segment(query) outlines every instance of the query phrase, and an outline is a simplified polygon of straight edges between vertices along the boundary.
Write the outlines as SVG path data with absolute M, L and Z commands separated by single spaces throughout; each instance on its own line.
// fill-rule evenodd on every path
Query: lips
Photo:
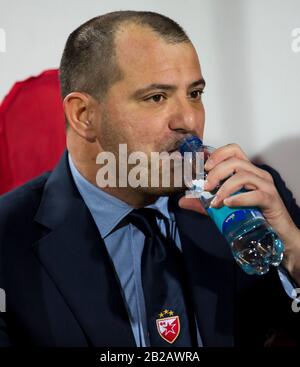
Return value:
M 172 153 L 176 151 L 179 151 L 179 148 L 182 142 L 181 141 L 177 141 L 176 143 L 172 145 L 170 149 L 169 148 L 168 153 Z
M 169 150 L 168 153 L 172 153 L 178 151 L 178 148 L 174 148 L 176 149 Z

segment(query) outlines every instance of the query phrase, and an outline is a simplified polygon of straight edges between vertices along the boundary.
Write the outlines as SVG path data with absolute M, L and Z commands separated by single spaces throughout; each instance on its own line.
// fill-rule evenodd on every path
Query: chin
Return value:
M 139 190 L 148 195 L 159 196 L 169 196 L 176 193 L 183 192 L 187 189 L 184 187 L 177 187 L 171 186 L 169 187 L 139 187 Z

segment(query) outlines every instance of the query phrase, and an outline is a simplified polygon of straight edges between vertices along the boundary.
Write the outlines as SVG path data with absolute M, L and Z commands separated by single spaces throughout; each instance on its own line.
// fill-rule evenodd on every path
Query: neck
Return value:
M 74 136 L 70 137 L 72 133 L 68 133 L 67 142 L 67 147 L 73 162 L 76 168 L 82 176 L 95 186 L 100 189 L 96 182 L 97 173 L 100 167 L 96 162 L 97 155 L 103 150 L 98 143 L 89 143 L 84 141 L 79 137 Z M 129 187 L 101 187 L 101 190 L 119 199 L 135 208 L 144 207 L 153 203 L 158 199 L 159 195 L 150 194 L 140 191 L 136 188 L 133 188 Z

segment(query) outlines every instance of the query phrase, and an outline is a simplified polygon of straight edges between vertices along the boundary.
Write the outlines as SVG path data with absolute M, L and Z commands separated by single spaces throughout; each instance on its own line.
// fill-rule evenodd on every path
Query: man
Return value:
M 292 282 L 300 283 L 300 210 L 277 173 L 269 169 L 272 174 L 252 164 L 238 145 L 230 144 L 215 151 L 205 166 L 209 173 L 206 190 L 213 190 L 220 181 L 234 173 L 219 189 L 214 206 L 258 206 L 284 242 L 286 250 L 281 271 L 272 268 L 266 276 L 246 276 L 235 263 L 228 245 L 207 216 L 196 199 L 178 198 L 184 189 L 171 184 L 167 187 L 121 185 L 98 188 L 97 181 L 99 153 L 109 152 L 119 159 L 119 144 L 127 144 L 128 153 L 140 151 L 150 157 L 151 152 L 173 152 L 185 136 L 193 134 L 203 138 L 204 110 L 201 98 L 205 84 L 195 49 L 183 30 L 172 20 L 153 12 L 112 12 L 93 19 L 82 25 L 70 35 L 63 54 L 60 68 L 61 86 L 67 123 L 67 151 L 55 169 L 1 198 L 0 203 L 1 272 L 0 286 L 6 290 L 7 313 L 2 315 L 0 340 L 2 345 L 66 346 L 150 346 L 169 345 L 214 346 L 299 344 L 299 316 L 291 310 L 292 299 L 286 293 Z M 164 241 L 167 232 L 175 245 L 172 250 L 182 263 L 168 278 L 165 268 L 151 274 L 154 286 L 148 289 L 145 273 L 152 258 L 141 261 L 149 243 Z M 133 219 L 132 213 L 142 213 L 136 209 L 145 208 L 158 214 L 156 220 L 163 235 L 147 234 Z M 160 305 L 150 305 L 151 295 L 162 288 L 161 293 L 176 295 L 168 300 L 170 306 L 157 315 L 157 331 L 149 323 L 149 308 Z M 243 187 L 250 190 L 245 193 L 229 197 Z M 182 305 L 184 312 L 177 316 L 177 301 Z

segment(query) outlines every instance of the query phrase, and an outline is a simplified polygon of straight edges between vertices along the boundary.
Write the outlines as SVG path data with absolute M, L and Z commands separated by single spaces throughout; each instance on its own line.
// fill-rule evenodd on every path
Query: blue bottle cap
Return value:
M 198 136 L 192 135 L 184 139 L 179 148 L 180 153 L 181 153 L 183 156 L 185 152 L 197 152 L 199 149 L 203 144 L 202 140 L 197 137 Z

